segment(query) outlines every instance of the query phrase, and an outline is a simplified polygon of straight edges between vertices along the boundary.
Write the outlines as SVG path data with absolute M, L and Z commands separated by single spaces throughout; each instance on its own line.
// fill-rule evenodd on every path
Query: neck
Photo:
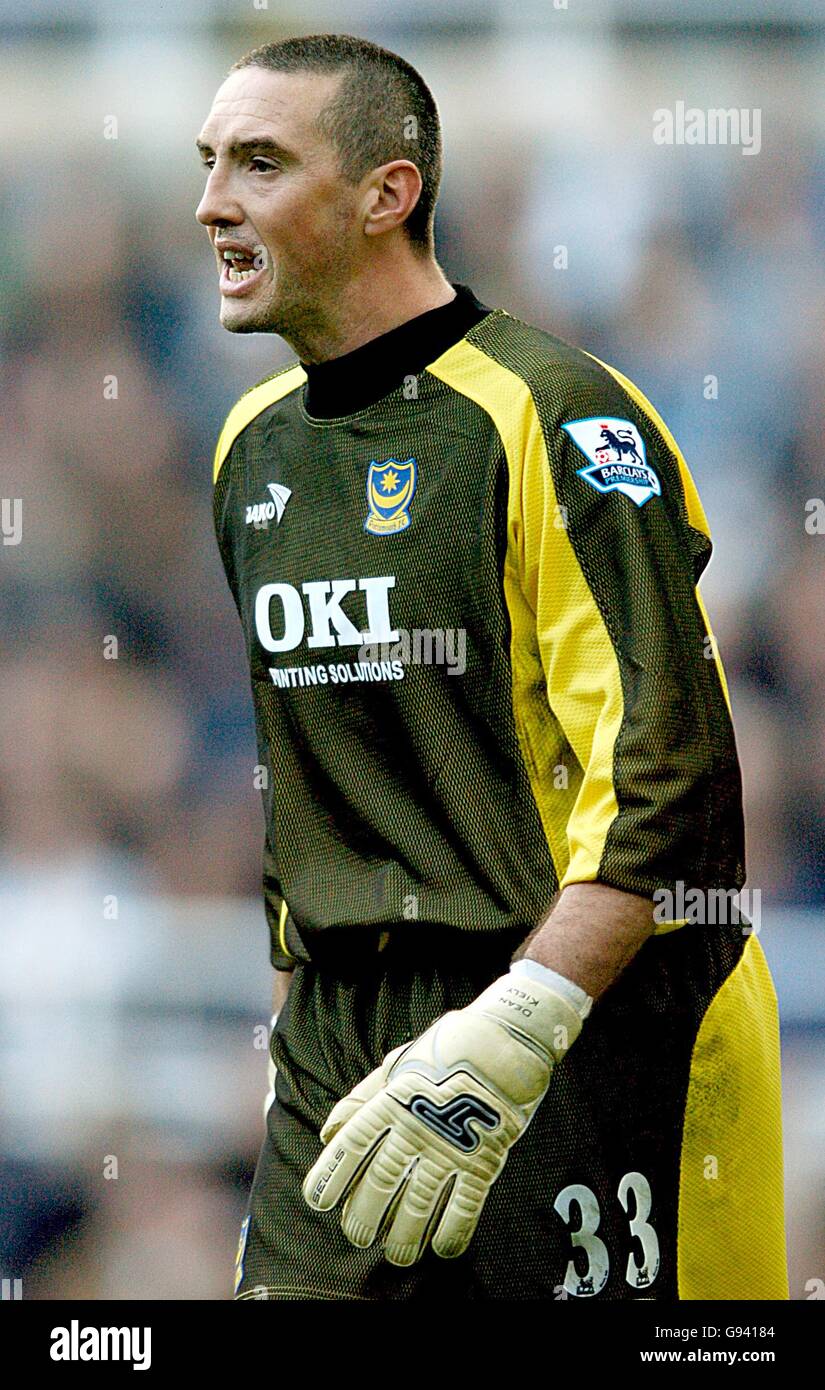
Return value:
M 450 300 L 408 318 L 347 352 L 317 363 L 303 363 L 307 378 L 304 393 L 304 409 L 308 417 L 326 419 L 358 413 L 394 391 L 408 378 L 417 375 L 463 337 L 492 311 L 477 299 L 468 286 L 452 284 Z
M 290 345 L 304 364 L 317 365 L 348 353 L 420 314 L 449 303 L 455 296 L 454 289 L 434 260 L 408 256 L 373 263 L 351 278 L 335 297 L 334 318 L 325 316 L 297 339 L 290 339 Z

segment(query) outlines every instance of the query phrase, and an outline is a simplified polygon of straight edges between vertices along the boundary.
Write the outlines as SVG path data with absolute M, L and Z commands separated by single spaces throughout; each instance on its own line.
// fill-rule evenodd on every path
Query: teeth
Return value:
M 227 273 L 229 281 L 235 283 L 243 281 L 259 273 L 254 268 L 246 271 L 239 271 L 231 267 Z

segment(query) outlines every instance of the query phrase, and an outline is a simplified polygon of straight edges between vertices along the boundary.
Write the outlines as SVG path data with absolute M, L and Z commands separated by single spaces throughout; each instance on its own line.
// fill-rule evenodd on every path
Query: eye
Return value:
M 258 172 L 263 172 L 265 173 L 277 171 L 279 166 L 275 162 L 259 157 L 253 157 L 250 161 L 251 166 Z

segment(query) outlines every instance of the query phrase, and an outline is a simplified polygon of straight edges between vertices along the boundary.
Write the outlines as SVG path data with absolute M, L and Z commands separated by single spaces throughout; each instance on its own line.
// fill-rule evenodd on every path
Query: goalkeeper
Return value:
M 713 548 L 701 503 L 677 444 L 648 400 L 616 370 L 447 281 L 434 257 L 432 227 L 442 159 L 438 113 L 425 83 L 402 59 L 360 39 L 324 34 L 269 44 L 238 61 L 218 93 L 198 142 L 207 182 L 198 213 L 217 257 L 222 324 L 231 331 L 280 333 L 296 359 L 245 394 L 228 416 L 214 457 L 214 527 L 249 658 L 265 813 L 264 896 L 277 982 L 271 1053 L 276 1079 L 236 1264 L 237 1299 L 786 1299 L 777 1017 L 771 980 L 758 939 L 737 913 L 704 912 L 714 893 L 728 903 L 745 879 L 740 771 L 723 669 L 697 585 Z

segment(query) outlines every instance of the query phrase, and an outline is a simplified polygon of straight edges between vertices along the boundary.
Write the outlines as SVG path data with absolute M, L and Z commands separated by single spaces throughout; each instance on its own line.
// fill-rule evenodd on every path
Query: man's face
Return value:
M 338 75 L 285 74 L 250 66 L 231 74 L 218 91 L 197 143 L 209 177 L 195 217 L 206 227 L 217 258 L 221 299 L 220 318 L 223 327 L 236 332 L 274 332 L 299 339 L 333 313 L 339 290 L 351 278 L 359 240 L 357 215 L 359 189 L 344 182 L 339 171 L 334 148 L 314 126 L 315 116 L 335 92 L 342 78 Z

